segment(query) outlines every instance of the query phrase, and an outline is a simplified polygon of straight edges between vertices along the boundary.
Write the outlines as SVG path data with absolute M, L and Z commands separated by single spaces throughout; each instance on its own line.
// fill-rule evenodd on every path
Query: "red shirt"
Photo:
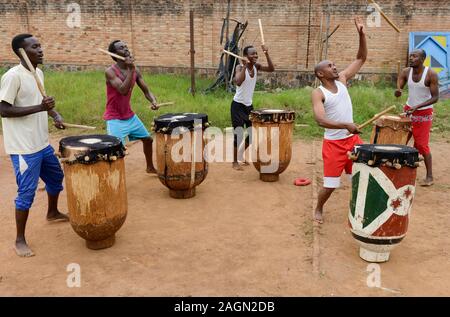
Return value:
M 133 88 L 136 82 L 137 75 L 135 70 L 133 76 L 132 83 L 129 91 L 127 95 L 123 95 L 117 90 L 107 81 L 106 85 L 107 89 L 107 98 L 106 109 L 103 115 L 103 120 L 111 120 L 115 119 L 124 120 L 128 119 L 134 116 L 134 112 L 131 110 L 131 106 L 130 101 Z M 113 65 L 112 67 L 117 77 L 124 81 L 125 81 L 125 77 L 117 66 Z

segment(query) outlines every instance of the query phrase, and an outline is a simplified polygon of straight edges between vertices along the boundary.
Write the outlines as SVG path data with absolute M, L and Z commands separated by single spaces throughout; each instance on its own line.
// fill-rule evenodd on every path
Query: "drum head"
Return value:
M 273 123 L 284 122 L 291 122 L 295 121 L 295 111 L 278 109 L 259 109 L 257 110 L 253 110 L 250 115 L 250 121 L 263 122 Z
M 206 114 L 196 113 L 170 113 L 161 116 L 154 119 L 154 131 L 157 133 L 170 134 L 177 128 L 185 128 L 183 129 L 179 129 L 179 132 L 183 132 L 187 130 L 193 131 L 194 126 L 201 124 L 202 130 L 206 129 L 208 121 L 208 117 Z
M 408 117 L 403 117 L 395 115 L 384 115 L 377 119 L 374 124 L 378 125 L 379 126 L 388 126 L 401 124 L 402 125 L 408 125 L 411 123 L 411 119 Z
M 416 167 L 416 163 L 419 162 L 419 154 L 416 148 L 403 145 L 389 144 L 364 144 L 355 146 L 353 153 L 357 158 L 354 162 L 368 164 L 369 161 L 371 161 L 371 166 L 379 166 L 384 164 L 388 162 L 401 164 L 403 166 Z
M 83 135 L 81 136 L 72 136 L 61 139 L 59 143 L 59 150 L 63 157 L 67 158 L 71 158 L 75 161 L 86 164 L 94 163 L 100 160 L 110 160 L 111 157 L 120 158 L 125 156 L 124 150 L 125 149 L 120 139 L 116 137 L 108 135 Z

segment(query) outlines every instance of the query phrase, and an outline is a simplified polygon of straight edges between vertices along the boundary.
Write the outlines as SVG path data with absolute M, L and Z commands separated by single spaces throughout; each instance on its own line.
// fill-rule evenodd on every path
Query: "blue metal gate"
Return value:
M 430 67 L 439 75 L 441 90 L 442 91 L 450 89 L 450 77 L 449 73 L 450 63 L 450 32 L 411 32 L 409 38 L 409 48 L 411 52 L 414 49 L 424 49 L 427 54 L 427 58 L 424 65 Z

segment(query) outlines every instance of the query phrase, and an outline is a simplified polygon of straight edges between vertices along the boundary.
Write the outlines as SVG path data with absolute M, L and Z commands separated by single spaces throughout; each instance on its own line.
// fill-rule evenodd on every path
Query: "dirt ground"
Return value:
M 169 197 L 168 191 L 156 177 L 144 173 L 144 156 L 139 143 L 130 147 L 130 155 L 126 157 L 126 176 L 129 207 L 126 222 L 117 234 L 116 244 L 111 248 L 99 251 L 89 250 L 68 223 L 48 224 L 45 219 L 47 204 L 45 191 L 38 191 L 28 220 L 27 239 L 37 256 L 25 259 L 17 257 L 12 248 L 15 237 L 14 204 L 16 185 L 9 158 L 0 143 L 1 222 L 0 241 L 0 296 L 245 296 L 450 296 L 450 214 L 449 192 L 450 188 L 450 144 L 445 140 L 432 143 L 436 184 L 430 188 L 418 187 L 407 237 L 391 254 L 390 261 L 381 265 L 382 288 L 369 288 L 366 281 L 369 275 L 368 264 L 358 257 L 358 247 L 347 226 L 347 217 L 350 194 L 349 182 L 335 193 L 326 206 L 325 223 L 320 228 L 312 223 L 313 186 L 295 187 L 292 182 L 297 176 L 315 178 L 319 187 L 321 183 L 322 163 L 320 159 L 320 142 L 295 141 L 291 165 L 277 183 L 262 183 L 252 165 L 241 172 L 232 170 L 229 163 L 211 163 L 207 178 L 197 189 L 196 197 L 186 200 L 176 200 Z M 68 288 L 66 281 L 68 277 L 67 266 L 75 262 L 81 266 L 81 288 Z M 66 193 L 61 193 L 60 210 L 67 212 Z M 425 172 L 422 166 L 417 173 L 421 179 Z M 57 148 L 58 138 L 54 137 L 51 143 Z M 317 158 L 313 165 L 313 146 Z

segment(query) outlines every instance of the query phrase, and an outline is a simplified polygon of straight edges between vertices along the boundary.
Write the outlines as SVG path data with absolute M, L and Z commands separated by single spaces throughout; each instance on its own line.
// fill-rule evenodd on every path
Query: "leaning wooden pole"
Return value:
M 226 21 L 226 49 L 228 52 L 230 48 L 229 35 L 229 22 L 231 5 L 230 2 L 232 0 L 228 0 L 227 10 Z M 225 57 L 225 68 L 224 66 L 225 85 L 226 91 L 229 91 L 229 86 L 228 79 L 229 81 L 228 65 L 229 61 L 229 57 L 227 54 L 223 57 Z
M 195 90 L 196 92 L 195 83 L 195 58 L 194 37 L 194 11 L 190 9 L 190 51 L 191 71 L 191 87 L 190 91 L 193 96 L 195 96 Z

